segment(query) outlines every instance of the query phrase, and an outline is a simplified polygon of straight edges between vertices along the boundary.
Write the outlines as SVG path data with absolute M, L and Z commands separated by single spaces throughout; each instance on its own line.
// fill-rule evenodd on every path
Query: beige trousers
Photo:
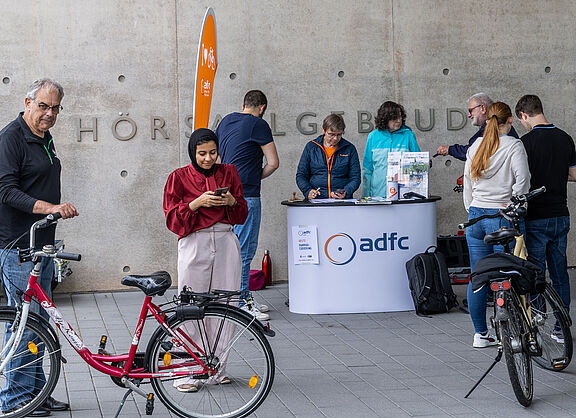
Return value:
M 239 241 L 233 231 L 233 225 L 218 223 L 210 227 L 197 231 L 184 238 L 180 239 L 178 245 L 178 288 L 180 292 L 185 285 L 194 292 L 208 292 L 213 289 L 224 290 L 239 290 L 241 277 L 241 262 Z M 228 326 L 222 330 L 215 353 L 223 364 L 219 369 L 218 373 L 203 383 L 210 384 L 219 383 L 225 375 L 225 363 L 227 356 L 226 348 L 234 332 L 234 327 Z M 212 348 L 219 328 L 218 320 L 204 320 L 208 340 Z M 186 331 L 192 339 L 200 345 L 201 337 L 197 327 L 190 322 L 186 327 Z M 187 377 L 175 380 L 174 386 L 190 383 L 197 384 L 201 382 Z

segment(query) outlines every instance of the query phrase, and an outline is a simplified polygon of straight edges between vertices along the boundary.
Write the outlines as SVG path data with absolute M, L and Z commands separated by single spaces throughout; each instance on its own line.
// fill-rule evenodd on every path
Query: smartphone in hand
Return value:
M 229 187 L 220 187 L 222 188 L 217 188 L 214 193 L 215 196 L 222 196 L 222 195 L 227 193 L 229 189 Z

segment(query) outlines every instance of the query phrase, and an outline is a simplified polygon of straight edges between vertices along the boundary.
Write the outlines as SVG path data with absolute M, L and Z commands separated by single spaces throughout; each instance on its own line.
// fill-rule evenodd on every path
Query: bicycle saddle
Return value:
M 515 229 L 505 228 L 501 228 L 501 229 L 492 233 L 487 234 L 483 239 L 484 243 L 491 245 L 503 245 L 509 243 L 516 237 L 521 235 L 520 232 Z
M 148 296 L 153 296 L 157 295 L 162 296 L 167 289 L 171 286 L 172 282 L 169 273 L 165 271 L 159 271 L 148 275 L 132 275 L 126 276 L 121 280 L 121 284 L 127 286 L 136 287 L 143 291 Z

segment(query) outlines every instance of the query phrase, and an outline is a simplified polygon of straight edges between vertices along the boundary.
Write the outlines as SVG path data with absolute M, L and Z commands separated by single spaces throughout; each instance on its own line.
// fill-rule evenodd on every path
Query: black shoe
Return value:
M 51 416 L 52 414 L 50 410 L 43 408 L 45 407 L 41 407 L 25 416 L 28 417 L 42 417 Z
M 41 417 L 52 416 L 51 412 L 43 407 L 39 407 L 37 410 L 33 411 L 27 415 L 25 416 L 30 417 Z M 8 410 L 2 410 L 2 413 L 7 414 L 11 412 L 17 411 L 23 407 L 23 404 L 20 404 L 16 406 L 15 407 Z
M 50 396 L 46 400 L 41 407 L 49 411 L 65 411 L 70 409 L 70 405 L 67 403 L 59 401 Z

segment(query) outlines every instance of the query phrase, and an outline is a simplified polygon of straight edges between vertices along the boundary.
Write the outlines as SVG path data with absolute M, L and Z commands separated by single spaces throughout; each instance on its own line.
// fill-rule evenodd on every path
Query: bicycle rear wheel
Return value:
M 540 339 L 540 343 L 542 350 L 542 356 L 537 357 L 533 357 L 534 361 L 543 368 L 554 371 L 560 371 L 566 368 L 570 364 L 573 353 L 573 344 L 568 315 L 558 295 L 548 282 L 545 290 L 542 294 L 531 297 L 532 316 L 538 328 Z
M 507 366 L 508 372 L 515 396 L 521 405 L 526 406 L 530 406 L 533 395 L 533 379 L 531 363 L 531 359 L 526 346 L 526 337 L 528 330 L 521 316 L 520 308 L 514 294 L 510 292 L 510 296 L 507 307 L 509 318 L 508 320 L 499 321 L 499 331 Z
M 160 399 L 172 412 L 184 417 L 243 417 L 255 411 L 269 394 L 274 378 L 274 359 L 270 345 L 260 329 L 251 320 L 224 306 L 206 306 L 204 320 L 170 318 L 169 324 L 173 331 L 185 333 L 200 349 L 193 352 L 203 351 L 198 354 L 203 362 L 211 362 L 216 365 L 217 372 L 212 377 L 201 379 L 183 378 L 151 379 L 152 386 Z M 149 343 L 147 350 L 148 367 L 151 372 L 166 371 L 165 355 L 168 351 L 173 362 L 169 365 L 172 371 L 178 371 L 177 364 L 181 362 L 188 362 L 187 370 L 198 370 L 199 366 L 189 367 L 195 361 L 183 348 L 174 343 L 174 339 L 160 327 Z M 184 384 L 193 385 L 197 390 L 192 393 L 192 388 L 188 393 L 180 391 L 177 387 Z
M 24 332 L 22 340 L 4 371 L 0 376 L 0 393 L 1 409 L 0 416 L 15 418 L 24 417 L 39 407 L 53 391 L 57 383 L 60 372 L 61 351 L 58 345 L 45 326 L 33 320 L 29 316 Z M 9 337 L 7 335 L 15 320 L 16 314 L 10 311 L 0 312 L 0 352 L 4 350 L 5 345 Z

